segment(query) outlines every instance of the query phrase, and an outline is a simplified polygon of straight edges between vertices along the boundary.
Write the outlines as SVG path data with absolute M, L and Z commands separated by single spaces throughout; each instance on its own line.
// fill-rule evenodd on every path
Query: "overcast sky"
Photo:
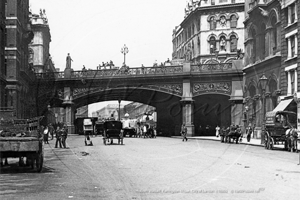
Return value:
M 80 70 L 84 64 L 88 68 L 95 69 L 98 64 L 112 60 L 117 66 L 121 65 L 124 59 L 121 49 L 125 44 L 129 48 L 129 52 L 126 56 L 126 64 L 132 67 L 140 67 L 142 63 L 146 66 L 152 66 L 156 59 L 158 63 L 166 61 L 172 54 L 172 32 L 175 26 L 179 25 L 184 18 L 184 9 L 186 4 L 186 0 L 30 0 L 30 6 L 33 13 L 38 14 L 40 9 L 45 9 L 49 24 L 52 41 L 50 44 L 50 53 L 57 68 L 64 69 L 67 53 L 70 53 L 73 60 L 72 67 L 75 70 Z
M 38 14 L 40 9 L 45 9 L 48 20 L 51 36 L 50 53 L 57 69 L 64 70 L 66 63 L 66 57 L 69 52 L 73 60 L 72 65 L 73 70 L 81 70 L 83 65 L 88 69 L 96 69 L 97 65 L 112 60 L 117 67 L 123 63 L 124 57 L 121 50 L 125 43 L 130 52 L 126 55 L 126 64 L 131 67 L 150 66 L 157 60 L 158 63 L 166 61 L 172 54 L 172 35 L 173 29 L 181 23 L 184 18 L 184 9 L 186 5 L 186 0 L 29 0 L 31 9 L 33 14 Z M 92 105 L 89 108 L 90 111 L 100 108 L 107 103 Z

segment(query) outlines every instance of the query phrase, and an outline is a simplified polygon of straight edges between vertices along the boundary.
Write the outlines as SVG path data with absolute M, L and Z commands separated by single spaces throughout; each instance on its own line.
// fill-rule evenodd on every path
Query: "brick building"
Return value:
M 5 96 L 6 79 L 6 75 L 5 56 L 5 15 L 5 1 L 3 0 L 1 1 L 0 2 L 0 108 L 6 107 L 5 103 L 6 99 L 5 101 L 6 94 Z
M 281 54 L 281 81 L 280 85 L 282 97 L 281 95 L 281 100 L 292 98 L 299 104 L 300 97 L 299 82 L 299 72 L 298 68 L 300 64 L 300 56 L 299 58 L 300 48 L 299 49 L 300 41 L 299 35 L 300 27 L 300 4 L 299 0 L 281 0 L 281 25 L 282 29 L 281 42 L 282 47 Z M 298 109 L 298 111 L 295 105 L 292 110 L 298 113 L 298 120 L 300 117 L 300 105 Z M 298 123 L 298 128 L 300 131 L 299 121 Z
M 28 45 L 31 41 L 33 37 L 33 33 L 31 29 L 29 17 L 29 0 L 7 0 L 6 3 L 6 43 L 5 48 L 6 70 L 6 97 L 7 101 L 6 106 L 14 108 L 15 112 L 15 116 L 19 118 L 27 118 L 36 115 L 35 108 L 35 95 L 30 85 L 34 81 L 35 77 L 33 71 L 28 62 Z

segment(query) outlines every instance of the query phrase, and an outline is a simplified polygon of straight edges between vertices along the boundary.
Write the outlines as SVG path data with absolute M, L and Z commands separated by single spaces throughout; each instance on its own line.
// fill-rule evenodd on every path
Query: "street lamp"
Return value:
M 129 51 L 128 47 L 127 47 L 125 43 L 124 45 L 121 49 L 121 52 L 124 56 L 124 66 L 125 64 L 125 59 L 126 55 Z
M 265 136 L 264 138 L 265 134 L 265 93 L 266 87 L 268 80 L 268 79 L 265 75 L 264 73 L 259 80 L 260 85 L 262 90 L 262 112 L 263 116 L 262 123 L 262 129 L 261 140 L 261 144 L 264 144 Z

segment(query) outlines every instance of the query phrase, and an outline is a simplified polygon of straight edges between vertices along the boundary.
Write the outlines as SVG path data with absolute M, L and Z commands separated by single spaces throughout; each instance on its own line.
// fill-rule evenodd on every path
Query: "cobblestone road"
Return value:
M 177 138 L 159 138 L 153 139 L 131 138 L 124 138 L 124 145 L 103 145 L 101 137 L 92 138 L 94 146 L 84 146 L 83 136 L 71 136 L 67 139 L 69 149 L 54 149 L 54 141 L 50 141 L 50 145 L 45 145 L 45 161 L 42 173 L 36 173 L 28 168 L 2 167 L 0 176 L 1 180 L 0 187 L 1 199 L 141 199 L 254 199 L 285 199 L 294 200 L 299 199 L 300 193 L 300 186 L 299 179 L 300 175 L 299 154 L 286 152 L 279 149 L 271 151 L 260 147 L 241 144 L 226 144 L 215 141 L 191 140 L 184 142 Z

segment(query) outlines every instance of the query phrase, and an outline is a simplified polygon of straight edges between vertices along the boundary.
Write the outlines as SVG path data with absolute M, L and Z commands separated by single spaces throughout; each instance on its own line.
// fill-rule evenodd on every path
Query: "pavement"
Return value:
M 261 144 L 261 139 L 257 139 L 251 138 L 250 142 L 247 142 L 247 139 L 244 137 L 243 136 L 241 143 L 239 140 L 239 144 L 242 144 L 256 146 L 264 147 L 264 144 Z M 208 140 L 220 142 L 220 137 L 212 136 L 196 136 L 192 137 L 187 137 L 188 139 L 195 140 Z M 298 142 L 297 149 L 299 153 L 300 151 L 300 139 L 298 136 Z M 276 144 L 276 147 L 283 148 L 284 148 L 284 145 L 282 144 Z M 180 136 L 172 136 L 172 138 L 178 138 L 182 139 L 182 137 Z

